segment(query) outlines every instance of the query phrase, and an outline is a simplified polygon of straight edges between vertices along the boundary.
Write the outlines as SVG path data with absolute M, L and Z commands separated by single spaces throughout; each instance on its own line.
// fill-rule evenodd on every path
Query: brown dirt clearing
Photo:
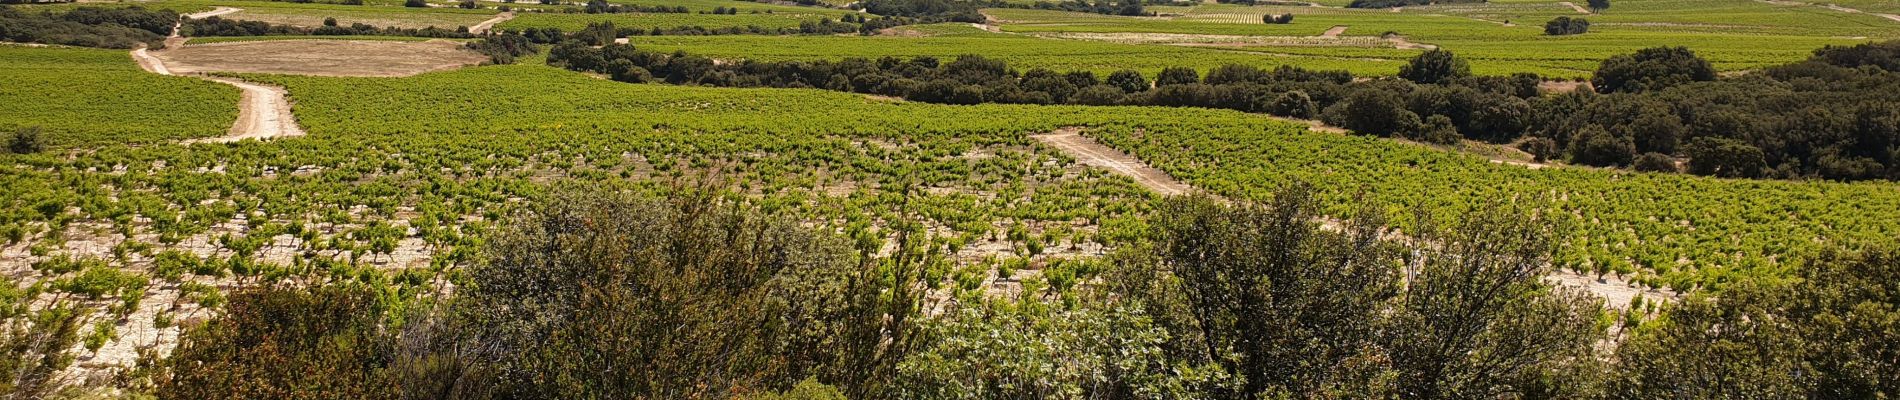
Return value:
M 461 43 L 443 40 L 420 42 L 337 40 L 282 40 L 277 41 L 234 42 L 194 45 L 151 53 L 166 64 L 172 72 L 182 74 L 212 72 L 268 73 L 327 76 L 401 77 L 477 64 L 487 60 L 485 56 L 463 48 Z

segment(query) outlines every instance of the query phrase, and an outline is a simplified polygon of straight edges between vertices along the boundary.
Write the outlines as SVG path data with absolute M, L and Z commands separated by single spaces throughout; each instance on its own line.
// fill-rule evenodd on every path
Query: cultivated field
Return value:
M 1520 0 L 1349 9 L 1350 1 L 1144 5 L 1084 2 L 611 0 L 599 3 L 162 0 L 4 6 L 0 50 L 0 296 L 0 342 L 15 362 L 0 363 L 0 397 L 51 398 L 844 398 L 1873 398 L 1895 395 L 1894 368 L 1865 354 L 1891 354 L 1900 226 L 1900 56 L 1900 7 L 1878 1 L 1612 0 L 1613 4 Z M 1547 34 L 1546 20 L 1588 18 L 1587 32 Z M 178 20 L 175 13 L 206 13 L 238 23 Z

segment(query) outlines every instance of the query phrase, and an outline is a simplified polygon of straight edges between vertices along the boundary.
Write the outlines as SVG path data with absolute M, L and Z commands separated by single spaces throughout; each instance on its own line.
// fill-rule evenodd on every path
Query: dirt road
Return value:
M 239 115 L 226 136 L 191 141 L 196 142 L 228 142 L 249 139 L 265 139 L 277 137 L 305 135 L 304 131 L 296 124 L 287 99 L 287 92 L 281 88 L 252 83 L 230 78 L 214 77 L 198 75 L 197 78 L 234 86 L 243 91 L 239 106 Z M 142 68 L 150 72 L 162 75 L 174 75 L 160 59 L 152 55 L 142 46 L 132 51 L 132 55 Z
M 1338 26 L 1334 26 L 1323 33 L 1318 37 L 1325 38 L 1337 38 L 1347 30 L 1349 26 L 1340 25 Z
M 1579 13 L 1586 14 L 1591 14 L 1592 12 L 1588 9 L 1577 4 L 1573 2 L 1566 1 L 1558 3 L 1569 7 Z
M 1082 129 L 1075 127 L 1061 128 L 1049 134 L 1032 136 L 1036 139 L 1053 146 L 1074 157 L 1084 164 L 1102 167 L 1134 179 L 1143 186 L 1162 195 L 1177 195 L 1191 193 L 1194 188 L 1176 180 L 1164 172 L 1149 166 L 1135 158 L 1112 148 L 1100 144 L 1079 134 Z
M 243 9 L 230 7 L 224 7 L 220 6 L 211 11 L 190 14 L 186 14 L 185 16 L 192 19 L 203 19 L 215 16 L 221 16 L 243 11 Z
M 1051 133 L 1032 137 L 1052 146 L 1085 164 L 1106 168 L 1112 172 L 1133 178 L 1144 187 L 1164 196 L 1184 194 L 1198 191 L 1192 187 L 1176 180 L 1164 172 L 1152 167 L 1129 155 L 1080 135 L 1081 127 L 1066 127 Z M 1639 288 L 1625 281 L 1608 276 L 1601 280 L 1593 277 L 1553 268 L 1544 278 L 1548 282 L 1584 290 L 1603 298 L 1609 306 L 1626 310 L 1638 294 L 1653 300 L 1675 299 L 1677 295 L 1671 292 Z M 1330 230 L 1339 230 L 1344 228 L 1337 220 L 1323 219 L 1321 225 Z
M 470 33 L 479 34 L 487 33 L 494 25 L 511 19 L 515 17 L 515 13 L 512 11 L 501 13 L 492 18 L 469 28 Z

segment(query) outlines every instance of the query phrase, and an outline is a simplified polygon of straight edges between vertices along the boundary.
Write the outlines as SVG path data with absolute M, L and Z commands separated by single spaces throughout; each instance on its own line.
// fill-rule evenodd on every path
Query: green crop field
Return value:
M 667 36 L 630 38 L 630 42 L 639 48 L 668 51 L 681 50 L 717 58 L 763 60 L 808 60 L 853 57 L 876 58 L 886 56 L 908 57 L 931 56 L 948 59 L 959 55 L 976 54 L 1008 61 L 1022 68 L 1047 68 L 1060 71 L 1084 70 L 1103 75 L 1120 69 L 1134 69 L 1150 76 L 1167 66 L 1192 66 L 1203 70 L 1225 64 L 1242 64 L 1263 66 L 1292 65 L 1311 69 L 1352 71 L 1357 74 L 1388 75 L 1396 72 L 1403 59 L 1368 61 L 1328 54 L 1300 55 L 1269 55 L 1229 49 L 1111 43 L 1106 42 L 1052 39 L 985 33 L 966 26 L 942 25 L 928 30 L 962 33 L 931 37 L 793 36 Z
M 498 25 L 497 29 L 557 28 L 570 31 L 583 29 L 590 23 L 612 22 L 617 28 L 671 28 L 693 26 L 708 28 L 739 27 L 754 26 L 773 29 L 799 27 L 801 23 L 827 19 L 837 19 L 836 15 L 816 13 L 808 14 L 783 13 L 722 15 L 690 13 L 632 13 L 610 14 L 550 13 L 525 13 Z
M 0 6 L 0 42 L 0 69 L 0 293 L 0 342 L 8 343 L 0 398 L 714 398 L 734 400 L 1072 398 L 1891 398 L 1900 285 L 1900 45 L 1900 6 L 1873 0 L 1615 0 L 1594 14 L 1549 0 L 1507 0 L 1351 10 L 1343 0 L 1268 5 L 938 0 L 825 1 L 819 6 L 735 0 L 603 0 L 620 6 L 685 7 L 690 13 L 581 13 L 587 2 L 454 2 L 354 1 L 159 0 Z M 230 24 L 189 30 L 251 36 L 172 38 L 162 50 L 100 49 L 157 43 L 174 24 L 169 13 L 114 8 L 135 6 L 189 13 L 240 7 L 227 18 L 309 26 L 328 18 L 383 27 L 466 27 L 514 10 L 496 29 L 427 48 L 325 40 L 423 41 L 442 32 L 288 29 Z M 1545 20 L 1588 18 L 1587 33 L 1545 35 Z M 646 34 L 612 38 L 583 28 L 604 22 Z M 289 40 L 255 46 L 192 47 L 208 43 Z M 827 35 L 796 28 L 823 19 Z
M 50 145 L 60 147 L 89 147 L 113 144 L 141 144 L 221 135 L 229 128 L 237 113 L 238 90 L 228 86 L 182 77 L 160 76 L 141 71 L 125 51 L 72 48 L 38 48 L 0 44 L 0 82 L 0 104 L 0 132 L 10 132 L 23 127 L 42 127 Z
M 1399 34 L 1410 42 L 1448 49 L 1472 60 L 1474 70 L 1488 74 L 1527 72 L 1562 78 L 1585 77 L 1601 59 L 1655 45 L 1686 46 L 1712 61 L 1720 70 L 1739 71 L 1804 59 L 1815 47 L 1845 45 L 1900 36 L 1900 22 L 1868 14 L 1842 12 L 1819 7 L 1777 5 L 1751 1 L 1711 0 L 1637 0 L 1618 3 L 1602 14 L 1582 15 L 1555 2 L 1517 2 L 1502 4 L 1452 4 L 1407 8 L 1402 12 L 1317 7 L 1213 5 L 1153 8 L 1163 17 L 1127 17 L 1042 10 L 988 9 L 984 13 L 1000 21 L 1003 31 L 1066 38 L 1128 40 L 1145 34 L 1220 35 L 1231 41 L 1260 41 L 1244 49 L 1264 53 L 1387 59 L 1407 59 L 1397 51 L 1369 55 L 1363 37 Z M 1585 17 L 1593 22 L 1591 33 L 1567 37 L 1543 36 L 1541 22 L 1557 16 Z M 1348 27 L 1334 46 L 1312 37 L 1335 26 Z M 1261 15 L 1291 13 L 1297 16 L 1292 24 L 1262 24 Z M 1153 44 L 1181 38 L 1149 37 L 1142 40 Z M 1292 38 L 1303 38 L 1297 45 L 1275 44 Z

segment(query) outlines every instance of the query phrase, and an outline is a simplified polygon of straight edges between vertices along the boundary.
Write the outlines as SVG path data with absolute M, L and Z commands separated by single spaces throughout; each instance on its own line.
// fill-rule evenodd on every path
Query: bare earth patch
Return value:
M 1347 30 L 1349 26 L 1342 25 L 1338 25 L 1340 26 L 1335 26 L 1329 29 L 1320 35 L 1320 37 L 1325 38 L 1337 38 Z
M 277 41 L 235 42 L 193 45 L 152 53 L 166 64 L 174 74 L 214 72 L 269 73 L 326 76 L 401 77 L 477 64 L 488 59 L 483 55 L 467 50 L 458 41 L 434 40 L 419 43 L 409 42 L 355 40 L 283 40 Z
M 1115 173 L 1133 178 L 1142 186 L 1164 196 L 1197 192 L 1196 188 L 1176 180 L 1164 172 L 1150 166 L 1127 154 L 1082 135 L 1080 127 L 1066 127 L 1053 132 L 1032 137 L 1076 158 L 1082 164 L 1105 168 Z M 1636 296 L 1641 295 L 1649 299 L 1666 300 L 1677 298 L 1677 294 L 1670 291 L 1640 288 L 1619 278 L 1594 278 L 1558 268 L 1552 268 L 1544 278 L 1548 282 L 1584 290 L 1604 298 L 1609 307 L 1626 310 Z M 1327 230 L 1339 230 L 1343 227 L 1339 221 L 1323 217 L 1320 222 Z M 1388 234 L 1388 238 L 1401 239 L 1406 238 Z
M 1059 149 L 1064 153 L 1077 158 L 1080 163 L 1106 168 L 1116 173 L 1131 177 L 1144 187 L 1163 195 L 1174 195 L 1185 194 L 1193 191 L 1192 187 L 1180 182 L 1162 171 L 1152 167 L 1129 155 L 1080 135 L 1080 128 L 1067 127 L 1048 134 L 1034 136 L 1034 138 Z

